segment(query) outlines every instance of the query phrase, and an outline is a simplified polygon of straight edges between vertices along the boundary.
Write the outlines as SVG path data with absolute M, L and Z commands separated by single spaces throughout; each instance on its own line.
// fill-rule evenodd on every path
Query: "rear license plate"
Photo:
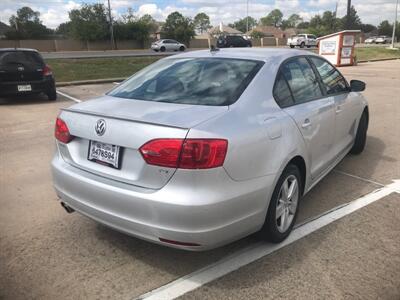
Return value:
M 30 91 L 32 91 L 32 89 L 31 85 L 18 85 L 17 88 L 19 92 Z
M 120 146 L 112 145 L 95 141 L 90 141 L 89 146 L 88 156 L 88 160 L 96 162 L 102 164 L 107 165 L 111 167 L 119 169 L 120 157 Z

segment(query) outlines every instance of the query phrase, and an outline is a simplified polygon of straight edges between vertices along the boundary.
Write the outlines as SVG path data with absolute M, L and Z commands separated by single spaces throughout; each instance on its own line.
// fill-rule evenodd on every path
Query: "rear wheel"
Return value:
M 55 87 L 54 89 L 52 89 L 46 92 L 46 94 L 48 98 L 48 100 L 55 101 L 57 99 L 57 95 Z
M 285 168 L 276 185 L 270 202 L 265 222 L 263 227 L 260 232 L 262 238 L 274 243 L 282 242 L 290 233 L 295 223 L 298 211 L 299 202 L 302 194 L 302 184 L 300 171 L 296 165 L 290 164 Z
M 300 48 L 304 48 L 305 44 L 303 41 L 300 45 Z
M 160 49 L 161 52 L 165 52 L 166 49 L 163 45 Z
M 182 45 L 179 49 L 179 51 L 183 52 L 184 50 L 185 52 L 185 47 L 183 46 Z
M 366 111 L 364 111 L 361 117 L 358 127 L 355 139 L 354 144 L 350 151 L 351 154 L 359 154 L 364 150 L 366 143 L 368 124 L 368 116 Z
M 290 45 L 290 48 L 294 48 L 295 46 L 294 45 Z

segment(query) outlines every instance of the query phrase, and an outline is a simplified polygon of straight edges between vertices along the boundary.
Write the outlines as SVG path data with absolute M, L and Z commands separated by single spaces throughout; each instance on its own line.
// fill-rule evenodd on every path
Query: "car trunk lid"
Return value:
M 164 138 L 173 138 L 184 139 L 190 128 L 213 117 L 226 111 L 227 107 L 198 106 L 133 100 L 105 96 L 94 100 L 80 103 L 62 111 L 60 117 L 67 125 L 70 132 L 75 138 L 67 144 L 58 143 L 59 149 L 62 156 L 66 161 L 75 166 L 93 173 L 112 179 L 147 188 L 158 189 L 164 186 L 175 172 L 175 168 L 153 166 L 146 163 L 139 151 L 140 147 L 150 140 Z M 102 164 L 88 160 L 90 141 L 95 141 L 120 147 L 120 168 L 118 169 Z M 98 135 L 95 130 L 97 122 L 101 119 L 105 124 L 105 131 L 102 135 Z

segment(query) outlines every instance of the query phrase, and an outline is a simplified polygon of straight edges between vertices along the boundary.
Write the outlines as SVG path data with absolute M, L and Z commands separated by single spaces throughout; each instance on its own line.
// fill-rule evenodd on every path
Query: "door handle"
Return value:
M 336 108 L 336 112 L 335 110 L 336 114 L 339 114 L 342 110 L 341 104 L 340 106 L 339 104 Z
M 305 129 L 311 126 L 311 123 L 309 119 L 305 119 L 302 125 L 300 126 Z

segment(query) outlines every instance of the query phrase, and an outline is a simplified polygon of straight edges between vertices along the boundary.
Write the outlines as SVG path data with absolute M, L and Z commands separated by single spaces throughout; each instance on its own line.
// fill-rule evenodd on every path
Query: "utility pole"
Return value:
M 108 10 L 110 26 L 111 40 L 111 47 L 113 51 L 115 48 L 114 34 L 113 27 L 111 12 L 111 9 L 110 0 L 108 0 Z
M 393 27 L 392 40 L 391 47 L 389 48 L 394 49 L 394 42 L 396 30 L 397 20 L 397 16 L 399 0 L 397 0 L 396 3 L 395 13 L 395 17 Z
M 351 0 L 347 0 L 347 9 L 346 24 L 346 28 L 344 29 L 350 29 L 350 18 L 351 4 Z
M 246 5 L 247 18 L 246 19 L 246 34 L 249 30 L 249 11 L 248 13 L 249 9 L 249 0 L 247 0 Z

